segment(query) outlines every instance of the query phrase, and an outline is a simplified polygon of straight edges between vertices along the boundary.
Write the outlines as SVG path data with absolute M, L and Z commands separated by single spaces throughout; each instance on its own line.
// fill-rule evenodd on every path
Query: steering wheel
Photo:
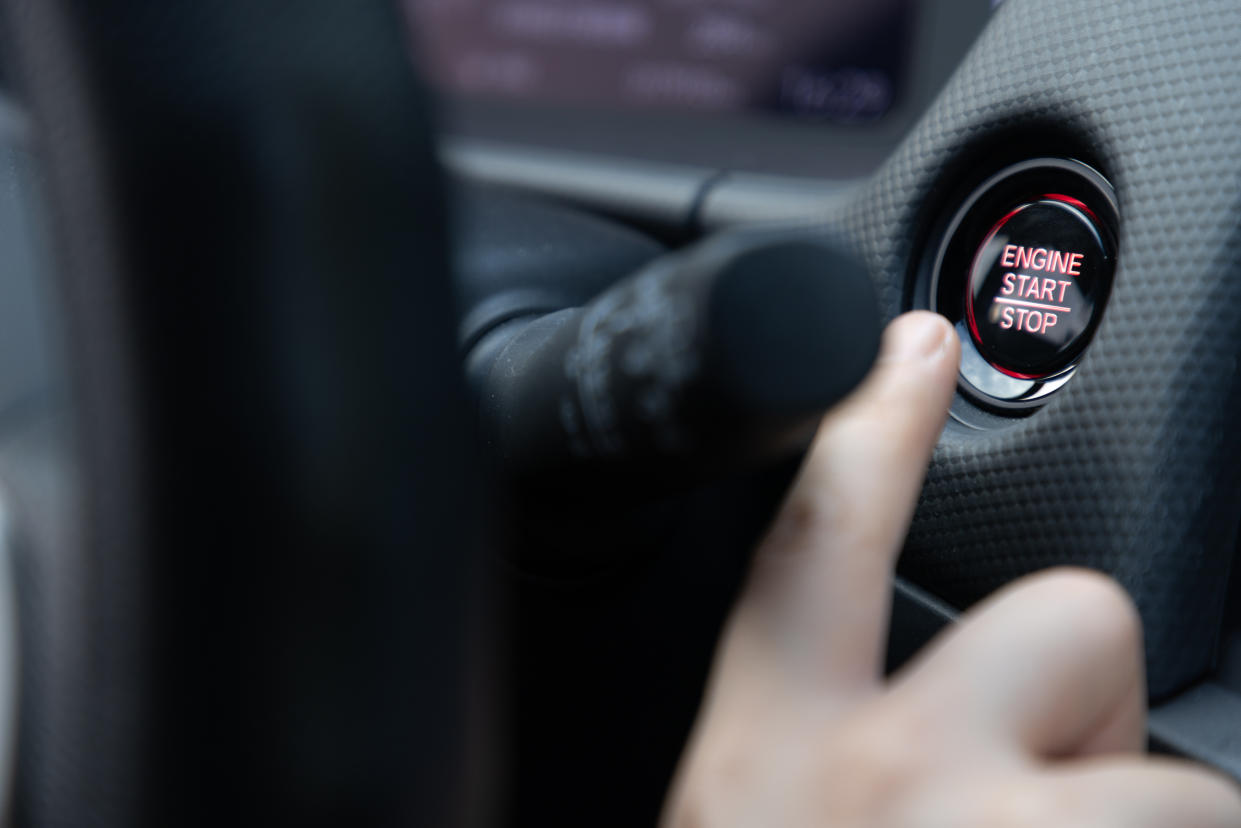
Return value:
M 453 824 L 477 801 L 462 788 L 472 594 L 474 505 L 478 498 L 456 361 L 442 202 L 423 92 L 416 84 L 398 10 L 381 3 L 211 4 L 193 7 L 142 0 L 24 2 L 3 2 L 8 76 L 27 116 L 5 110 L 5 299 L 20 323 L 1 336 L 7 355 L 0 469 L 9 534 L 5 558 L 18 583 L 21 672 L 4 671 L 21 695 L 10 813 L 27 825 L 123 825 L 278 821 L 305 824 Z
M 448 825 L 488 798 L 468 788 L 461 733 L 478 684 L 470 680 L 471 631 L 480 626 L 470 595 L 480 500 L 454 342 L 442 203 L 426 115 L 396 12 L 385 4 L 305 2 L 278 7 L 224 0 L 191 10 L 155 0 L 4 0 L 10 78 L 27 115 L 0 110 L 10 163 L 5 168 L 7 342 L 26 364 L 6 366 L 0 458 L 7 559 L 15 578 L 20 654 L 12 812 L 22 824 L 168 824 L 239 816 L 316 823 L 406 821 Z M 1241 185 L 1241 7 L 1219 0 L 1184 7 L 1150 0 L 1104 5 L 1063 0 L 1007 0 L 939 98 L 897 152 L 861 191 L 807 219 L 850 243 L 871 268 L 885 317 L 921 302 L 914 285 L 940 222 L 984 176 L 1034 156 L 1082 160 L 1112 183 L 1117 202 L 1117 268 L 1103 319 L 1071 380 L 1033 413 L 980 416 L 964 407 L 941 439 L 900 572 L 958 609 L 1018 575 L 1050 564 L 1077 563 L 1110 572 L 1132 593 L 1145 622 L 1151 696 L 1165 699 L 1209 673 L 1223 621 L 1241 498 L 1241 443 L 1232 423 L 1240 392 L 1241 286 L 1235 254 Z M 660 777 L 676 756 L 635 754 Z M 654 789 L 631 796 L 641 810 L 660 795 Z

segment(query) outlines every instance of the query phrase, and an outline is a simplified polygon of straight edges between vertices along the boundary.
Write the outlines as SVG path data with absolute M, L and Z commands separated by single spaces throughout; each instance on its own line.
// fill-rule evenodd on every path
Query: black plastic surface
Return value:
M 1241 270 L 1237 256 L 1241 176 L 1241 6 L 1217 0 L 1188 5 L 1141 0 L 1101 4 L 1060 0 L 1007 0 L 933 108 L 858 199 L 835 213 L 877 273 L 882 304 L 890 316 L 907 306 L 909 274 L 935 216 L 948 206 L 951 187 L 1021 158 L 1069 152 L 1094 163 L 1116 186 L 1122 218 L 1118 266 L 1110 306 L 1074 380 L 1043 409 L 998 431 L 949 427 L 937 450 L 900 570 L 957 606 L 967 605 L 1019 574 L 1054 564 L 1074 563 L 1110 572 L 1133 594 L 1145 622 L 1150 690 L 1158 699 L 1206 671 L 1211 660 L 1241 503 L 1241 435 L 1233 426 L 1241 401 L 1241 378 L 1234 369 L 1241 344 Z
M 583 305 L 613 283 L 629 275 L 663 251 L 663 245 L 629 228 L 553 202 L 496 188 L 462 185 L 454 188 L 454 279 L 461 322 L 460 338 L 466 350 L 495 325 L 509 319 Z
M 956 620 L 957 614 L 955 610 L 925 590 L 897 576 L 893 581 L 893 594 L 886 652 L 885 671 L 890 674 L 898 670 L 919 652 L 937 635 Z

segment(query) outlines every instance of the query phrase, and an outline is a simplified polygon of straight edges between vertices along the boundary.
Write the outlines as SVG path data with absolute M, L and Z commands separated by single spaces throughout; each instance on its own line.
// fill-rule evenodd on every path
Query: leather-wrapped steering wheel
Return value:
M 19 107 L 6 144 L 6 191 L 25 211 L 8 210 L 5 301 L 25 301 L 28 337 L 4 342 L 38 367 L 6 380 L 0 467 L 20 613 L 19 725 L 11 812 L 18 823 L 37 826 L 279 822 L 301 824 L 452 824 L 473 801 L 461 788 L 468 665 L 464 663 L 476 487 L 458 383 L 442 201 L 424 95 L 417 84 L 399 11 L 385 3 L 176 4 L 138 0 L 4 2 L 6 75 Z

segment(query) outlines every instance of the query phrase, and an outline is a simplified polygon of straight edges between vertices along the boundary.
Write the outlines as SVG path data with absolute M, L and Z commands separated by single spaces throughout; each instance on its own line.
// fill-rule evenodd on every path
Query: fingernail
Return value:
M 953 335 L 951 327 L 942 316 L 928 311 L 914 311 L 897 318 L 889 327 L 885 337 L 883 352 L 883 358 L 890 360 L 908 360 L 936 356 L 945 350 L 949 335 Z

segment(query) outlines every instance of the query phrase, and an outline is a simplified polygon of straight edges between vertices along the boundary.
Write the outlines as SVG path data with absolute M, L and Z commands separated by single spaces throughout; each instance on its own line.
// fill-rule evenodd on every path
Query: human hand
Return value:
M 664 810 L 665 828 L 832 826 L 836 828 L 1006 828 L 1010 826 L 1241 827 L 1241 796 L 1230 781 L 1189 763 L 1145 757 L 1145 693 L 1140 622 L 1125 592 L 1106 577 L 1085 571 L 1055 570 L 1018 581 L 981 604 L 890 682 L 881 676 L 892 570 L 904 539 L 928 461 L 953 395 L 960 345 L 946 320 L 918 311 L 896 320 L 886 332 L 879 360 L 867 382 L 825 418 L 809 457 L 753 563 L 751 574 L 724 632 L 699 718 Z

